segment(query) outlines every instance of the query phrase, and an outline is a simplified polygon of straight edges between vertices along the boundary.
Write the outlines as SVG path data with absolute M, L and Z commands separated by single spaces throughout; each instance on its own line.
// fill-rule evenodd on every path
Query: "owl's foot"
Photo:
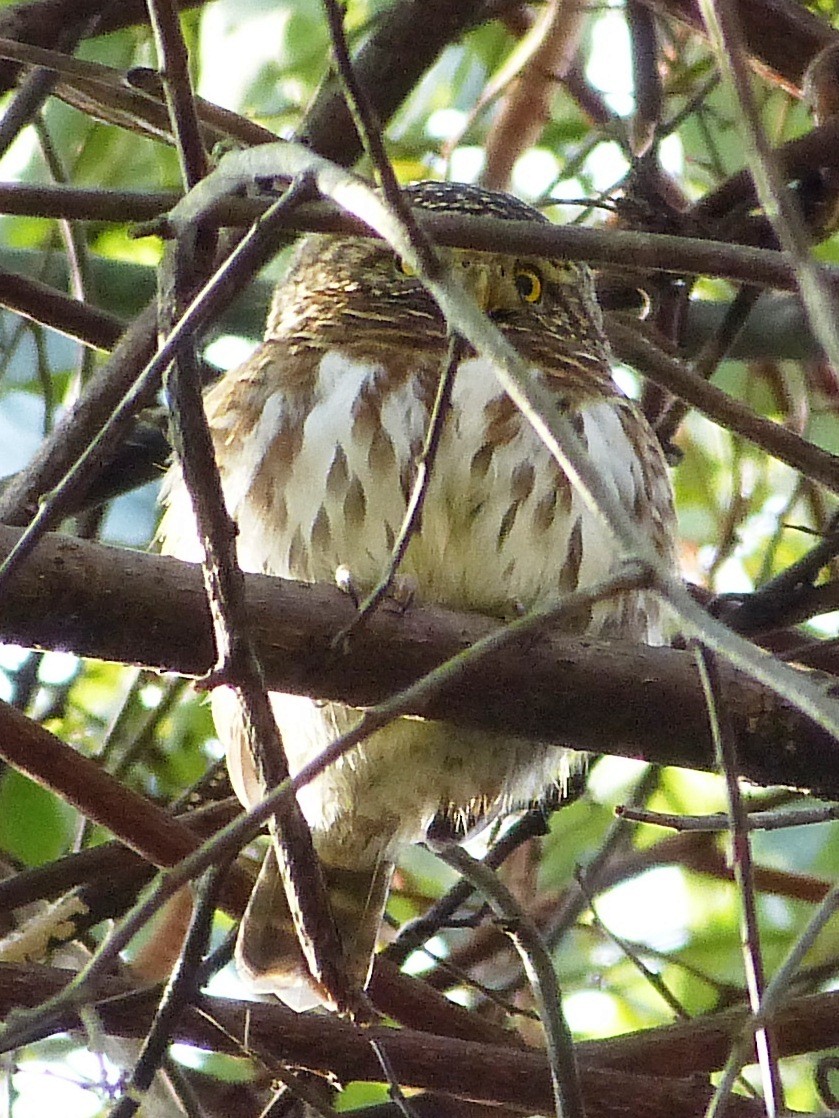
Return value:
M 335 579 L 337 586 L 351 597 L 358 611 L 352 622 L 339 632 L 332 642 L 333 648 L 343 655 L 347 652 L 353 635 L 361 628 L 380 605 L 391 608 L 395 612 L 404 613 L 415 599 L 418 588 L 416 580 L 410 575 L 391 572 L 362 600 L 360 589 L 353 576 L 350 568 L 343 564 L 335 570 Z

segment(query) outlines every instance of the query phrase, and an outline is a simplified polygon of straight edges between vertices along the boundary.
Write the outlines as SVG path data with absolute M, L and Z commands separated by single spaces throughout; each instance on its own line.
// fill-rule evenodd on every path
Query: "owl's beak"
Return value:
M 470 266 L 463 277 L 466 288 L 473 296 L 480 309 L 488 315 L 504 307 L 505 303 L 497 270 L 488 263 L 474 261 Z

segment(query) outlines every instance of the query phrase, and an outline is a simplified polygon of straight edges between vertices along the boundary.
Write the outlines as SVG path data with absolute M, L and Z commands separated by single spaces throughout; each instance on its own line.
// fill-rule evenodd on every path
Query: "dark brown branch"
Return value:
M 739 0 L 738 7 L 744 31 L 745 46 L 754 64 L 773 73 L 776 79 L 794 92 L 799 87 L 806 67 L 818 51 L 837 38 L 836 32 L 824 21 L 809 11 L 797 0 Z M 696 0 L 640 0 L 658 12 L 671 16 L 684 23 L 700 34 L 704 34 L 700 3 Z
M 40 281 L 9 272 L 0 271 L 0 305 L 30 320 L 45 324 L 58 331 L 89 346 L 106 351 L 112 349 L 117 342 L 124 329 L 124 324 L 106 311 L 99 309 L 63 293 Z
M 95 763 L 7 704 L 0 705 L 0 755 L 9 764 L 59 795 L 88 818 L 103 825 L 149 862 L 160 867 L 172 867 L 202 844 L 203 838 L 183 821 L 172 816 L 146 798 L 128 788 Z M 227 906 L 237 915 L 242 911 L 252 884 L 244 873 L 234 868 L 231 872 L 225 894 Z
M 512 649 L 440 693 L 433 704 L 417 713 L 532 738 L 700 769 L 713 767 L 701 692 L 691 655 L 675 650 L 546 637 Z M 211 629 L 199 569 L 173 560 L 109 548 L 60 536 L 49 536 L 18 576 L 3 603 L 0 638 L 25 645 L 72 650 L 79 654 L 195 675 L 204 674 L 213 663 Z M 494 627 L 493 621 L 432 608 L 410 609 L 407 613 L 379 612 L 342 661 L 330 651 L 333 639 L 354 617 L 354 603 L 331 586 L 296 584 L 254 575 L 246 577 L 248 605 L 268 686 L 366 706 L 396 692 Z M 743 774 L 756 783 L 804 786 L 839 798 L 839 745 L 761 686 L 724 667 L 723 685 L 736 730 Z M 0 531 L 0 556 L 8 553 L 20 533 L 3 527 Z
M 384 124 L 388 121 L 405 97 L 448 44 L 455 41 L 467 30 L 488 17 L 486 0 L 463 0 L 455 5 L 449 0 L 401 0 L 384 13 L 375 29 L 353 59 L 357 80 L 370 92 L 377 115 Z M 362 154 L 362 146 L 337 80 L 332 79 L 323 86 L 296 138 L 310 145 L 317 153 L 350 167 Z
M 105 3 L 100 0 L 37 0 L 33 3 L 21 3 L 4 9 L 0 18 L 0 36 L 48 48 L 58 45 L 67 28 L 80 25 L 85 29 L 92 18 L 97 17 L 95 33 L 102 34 L 140 23 L 148 23 L 144 0 L 127 0 L 117 5 Z M 0 90 L 5 91 L 15 84 L 18 67 L 4 63 L 0 68 Z M 179 7 L 185 9 L 200 6 L 205 0 L 180 0 Z
M 251 1052 L 270 1052 L 274 1058 L 336 1075 L 340 1079 L 381 1079 L 381 1069 L 366 1035 L 374 1035 L 384 1048 L 402 1085 L 442 1091 L 461 1097 L 504 1104 L 523 1113 L 550 1113 L 552 1100 L 545 1054 L 515 1045 L 483 1044 L 414 1031 L 378 1028 L 362 1031 L 331 1016 L 299 1015 L 279 1005 L 201 997 L 202 1014 L 189 1013 L 178 1030 L 176 1039 L 212 1050 L 240 1052 L 232 1038 L 244 1038 L 246 1027 Z M 698 1070 L 703 1053 L 681 1075 L 668 1067 L 663 1055 L 668 1029 L 632 1035 L 635 1064 L 621 1056 L 622 1039 L 578 1045 L 586 1113 L 592 1118 L 629 1114 L 637 1118 L 670 1118 L 674 1113 L 699 1118 L 711 1094 L 706 1081 L 684 1078 Z M 0 965 L 0 1014 L 15 1008 L 37 1005 L 63 988 L 68 973 L 54 968 Z M 154 991 L 97 1002 L 96 1011 L 104 1031 L 115 1036 L 143 1036 L 155 1003 Z M 645 1035 L 658 1042 L 659 1063 L 652 1073 L 638 1074 Z M 730 1032 L 744 1024 L 741 1015 L 729 1015 L 707 1027 L 730 1041 Z M 738 1118 L 764 1113 L 745 1099 L 733 1097 L 728 1114 Z M 801 1035 L 793 1029 L 780 1031 L 791 1051 L 800 1051 Z M 49 1030 L 79 1028 L 70 1012 L 61 1022 L 52 1022 Z M 675 1028 L 701 1036 L 701 1021 Z M 106 991 L 116 996 L 124 990 L 115 980 Z M 217 1020 L 230 1036 L 216 1030 L 211 1020 Z M 832 999 L 834 1031 L 836 994 L 822 996 Z
M 507 251 L 532 255 L 557 255 L 588 260 L 593 266 L 624 266 L 629 258 L 637 268 L 695 275 L 707 274 L 784 290 L 796 290 L 796 277 L 787 257 L 775 251 L 695 237 L 635 232 L 627 230 L 498 220 L 494 218 L 424 213 L 417 215 L 424 230 L 438 244 L 472 248 L 479 251 Z M 10 184 L 0 185 L 0 212 L 36 216 L 115 221 L 154 219 L 178 201 L 177 196 Z M 291 230 L 372 235 L 367 227 L 324 203 L 302 206 L 282 226 Z M 214 207 L 212 218 L 222 225 L 250 225 L 265 212 L 271 200 L 230 198 Z M 839 121 L 820 128 L 820 144 L 832 143 L 832 162 L 839 162 Z M 824 276 L 837 284 L 836 271 L 824 268 Z M 734 177 L 738 188 L 744 189 L 738 175 Z
M 788 428 L 756 414 L 752 409 L 695 374 L 678 359 L 671 357 L 645 337 L 641 332 L 613 319 L 609 325 L 609 337 L 619 357 L 727 429 L 753 442 L 775 458 L 784 462 L 835 492 L 839 492 L 839 457 L 815 445 Z

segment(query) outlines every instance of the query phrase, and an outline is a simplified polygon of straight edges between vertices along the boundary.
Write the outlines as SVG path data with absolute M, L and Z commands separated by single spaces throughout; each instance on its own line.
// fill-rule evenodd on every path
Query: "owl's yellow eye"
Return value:
M 518 267 L 514 274 L 514 283 L 519 295 L 524 302 L 531 304 L 535 304 L 539 302 L 542 296 L 543 288 L 542 278 L 540 274 L 535 268 L 527 267 Z
M 408 262 L 400 257 L 397 257 L 397 269 L 405 276 L 411 278 L 415 277 L 417 274 L 416 269 Z

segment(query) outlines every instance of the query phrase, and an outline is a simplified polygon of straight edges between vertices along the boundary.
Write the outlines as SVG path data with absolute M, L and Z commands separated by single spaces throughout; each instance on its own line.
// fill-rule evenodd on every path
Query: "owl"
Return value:
M 252 356 L 209 389 L 205 404 L 228 508 L 237 525 L 241 568 L 303 581 L 334 580 L 337 569 L 349 569 L 354 587 L 368 592 L 383 575 L 402 524 L 448 349 L 447 324 L 422 284 L 384 242 L 354 235 L 309 235 L 300 242 L 270 307 L 264 340 Z M 400 567 L 420 601 L 500 617 L 547 604 L 567 592 L 588 586 L 610 574 L 621 557 L 610 531 L 586 505 L 499 383 L 491 362 L 467 349 L 457 367 L 418 529 Z M 402 849 L 431 835 L 455 840 L 491 819 L 537 800 L 568 773 L 569 752 L 552 745 L 417 719 L 401 719 L 369 737 L 299 791 L 298 798 L 313 835 L 351 980 L 366 985 L 395 861 Z M 658 441 L 638 409 L 615 385 L 591 272 L 581 262 L 452 248 L 441 250 L 484 309 L 556 396 L 605 479 L 666 564 L 674 563 L 674 515 L 667 469 Z M 273 850 L 269 850 L 239 931 L 237 965 L 253 984 L 301 1007 L 314 987 L 297 941 Z M 339 703 L 280 693 L 270 696 L 292 775 L 356 722 L 360 712 Z M 654 594 L 640 589 L 594 605 L 566 620 L 565 632 L 651 643 L 664 640 L 661 605 Z M 405 188 L 410 204 L 424 210 L 491 216 L 504 220 L 547 220 L 538 211 L 508 195 L 456 183 L 421 182 Z M 262 799 L 231 696 L 221 687 L 213 696 L 214 716 L 235 791 L 245 807 Z M 168 477 L 161 533 L 165 550 L 184 559 L 201 559 L 188 495 L 175 466 Z

